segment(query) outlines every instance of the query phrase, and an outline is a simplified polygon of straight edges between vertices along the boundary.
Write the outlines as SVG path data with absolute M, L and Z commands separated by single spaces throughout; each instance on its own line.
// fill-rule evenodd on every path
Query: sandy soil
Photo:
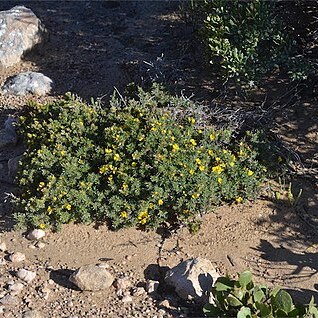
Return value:
M 24 312 L 30 309 L 39 309 L 44 317 L 159 317 L 198 317 L 201 311 L 192 304 L 182 302 L 173 292 L 161 286 L 156 296 L 147 295 L 133 296 L 133 302 L 123 303 L 117 295 L 115 288 L 99 293 L 80 292 L 68 283 L 67 279 L 72 269 L 88 263 L 107 263 L 116 277 L 129 276 L 134 286 L 143 286 L 148 278 L 161 280 L 165 269 L 191 257 L 200 256 L 211 260 L 221 274 L 229 273 L 233 274 L 248 268 L 252 270 L 257 281 L 288 287 L 298 301 L 308 301 L 312 295 L 318 300 L 317 292 L 318 288 L 318 236 L 317 143 L 317 102 L 314 95 L 304 95 L 277 114 L 275 128 L 284 143 L 300 154 L 301 162 L 293 187 L 303 189 L 303 194 L 297 206 L 291 206 L 287 199 L 276 200 L 272 198 L 273 192 L 267 191 L 260 200 L 242 205 L 223 206 L 204 216 L 201 229 L 198 233 L 191 236 L 185 228 L 163 240 L 161 234 L 130 229 L 111 232 L 104 226 L 65 225 L 60 233 L 48 233 L 44 241 L 46 247 L 39 249 L 25 238 L 25 233 L 12 230 L 12 217 L 10 207 L 5 201 L 7 194 L 16 188 L 8 177 L 7 160 L 23 152 L 23 145 L 2 150 L 0 156 L 1 201 L 0 206 L 0 241 L 7 244 L 8 251 L 19 251 L 26 255 L 27 260 L 19 265 L 8 262 L 0 265 L 0 294 L 6 292 L 8 281 L 14 279 L 12 273 L 21 266 L 38 271 L 36 280 L 26 287 L 19 296 L 19 302 L 13 306 L 5 306 L 4 317 L 21 317 Z M 45 24 L 50 34 L 49 41 L 40 52 L 30 53 L 20 64 L 2 71 L 0 75 L 0 84 L 8 77 L 22 71 L 33 70 L 39 71 L 52 78 L 55 84 L 53 96 L 40 99 L 45 101 L 71 91 L 85 98 L 95 97 L 107 100 L 114 87 L 123 90 L 126 84 L 132 81 L 147 83 L 156 78 L 162 78 L 175 89 L 183 86 L 207 98 L 215 96 L 213 84 L 206 76 L 203 64 L 193 57 L 196 51 L 191 40 L 192 30 L 182 22 L 176 12 L 179 3 L 171 1 L 150 2 L 128 1 L 124 2 L 110 1 L 19 1 L 32 9 Z M 20 98 L 0 96 L 1 119 L 18 111 L 26 102 L 27 98 Z M 18 1 L 0 2 L 0 10 L 9 9 Z M 43 296 L 43 287 L 51 291 L 48 297 Z M 7 253 L 0 252 L 0 256 L 7 257 Z

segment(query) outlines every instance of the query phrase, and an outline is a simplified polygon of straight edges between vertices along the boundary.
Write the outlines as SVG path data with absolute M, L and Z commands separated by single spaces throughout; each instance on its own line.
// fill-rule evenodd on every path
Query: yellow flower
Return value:
M 39 184 L 39 188 L 41 188 L 45 186 L 45 183 L 44 182 L 40 182 Z
M 208 154 L 211 156 L 215 155 L 214 154 L 213 150 L 208 150 Z
M 132 167 L 134 167 L 138 164 L 136 162 L 132 162 L 131 166 L 132 164 Z
M 143 211 L 139 213 L 138 217 L 139 223 L 143 225 L 146 224 L 149 218 L 149 215 L 147 211 Z
M 107 165 L 104 165 L 100 167 L 99 172 L 101 174 L 105 174 L 108 170 L 108 169 Z
M 121 213 L 121 217 L 125 219 L 128 217 L 128 213 L 126 211 L 122 211 Z
M 128 188 L 128 184 L 124 183 L 123 182 L 122 188 L 125 192 Z
M 236 164 L 234 162 L 230 162 L 229 165 L 231 167 L 232 167 Z
M 38 227 L 41 229 L 45 229 L 46 227 L 46 225 L 44 223 L 40 223 Z
M 247 170 L 247 175 L 249 176 L 251 176 L 255 173 L 253 171 L 249 170 Z
M 217 162 L 221 161 L 221 158 L 220 157 L 216 157 L 215 160 Z
M 51 214 L 53 210 L 51 206 L 48 206 L 47 210 L 48 214 Z
M 120 161 L 121 159 L 120 155 L 119 154 L 115 154 L 113 158 L 115 161 Z
M 201 160 L 198 158 L 196 158 L 195 161 L 199 166 L 201 164 Z
M 170 141 L 175 141 L 175 137 L 173 136 L 172 135 L 170 139 L 172 140 Z
M 161 199 L 158 200 L 158 204 L 159 206 L 163 205 L 164 201 Z
M 63 150 L 61 150 L 60 153 L 62 156 L 65 156 L 66 152 Z
M 198 145 L 197 144 L 197 143 L 194 139 L 190 139 L 190 143 L 194 146 Z
M 191 176 L 192 175 L 193 175 L 195 171 L 192 169 L 191 168 L 189 172 Z
M 65 209 L 70 211 L 72 207 L 71 204 L 66 204 L 65 207 Z
M 205 170 L 205 166 L 201 165 L 200 164 L 199 169 L 200 171 L 204 171 Z
M 220 165 L 216 165 L 218 166 L 214 166 L 212 169 L 212 171 L 218 174 L 222 173 L 224 170 Z
M 110 154 L 112 151 L 112 149 L 110 149 L 106 148 L 105 151 L 106 154 Z
M 211 133 L 210 136 L 210 140 L 213 141 L 216 139 L 216 134 L 215 133 Z
M 217 181 L 220 185 L 223 181 L 223 180 L 220 176 L 218 179 L 217 177 Z
M 199 134 L 202 134 L 203 132 L 200 128 L 198 131 Z
M 172 151 L 174 152 L 179 150 L 180 149 L 178 145 L 179 144 L 173 144 L 172 147 Z
M 78 162 L 79 164 L 83 164 L 85 162 L 81 159 L 79 159 Z
M 242 203 L 243 202 L 243 198 L 239 196 L 239 197 L 236 198 L 236 202 L 238 203 Z
M 156 190 L 153 194 L 155 196 L 157 196 L 159 194 Z
M 195 124 L 195 119 L 193 117 L 189 117 L 188 120 L 189 123 L 191 124 Z
M 192 196 L 193 199 L 197 199 L 200 195 L 199 193 L 193 193 Z
M 113 176 L 111 174 L 108 178 L 108 179 L 111 183 L 113 180 Z

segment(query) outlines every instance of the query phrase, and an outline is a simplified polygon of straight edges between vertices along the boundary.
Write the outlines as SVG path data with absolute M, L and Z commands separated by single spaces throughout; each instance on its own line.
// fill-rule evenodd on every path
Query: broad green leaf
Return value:
M 231 307 L 239 307 L 243 306 L 242 302 L 237 298 L 231 294 L 226 298 L 226 300 Z
M 276 287 L 270 292 L 270 296 L 274 296 L 275 297 L 277 293 L 281 290 L 281 287 Z
M 233 288 L 234 284 L 234 282 L 228 278 L 226 277 L 221 277 L 219 278 L 218 278 L 214 286 L 214 289 L 219 292 L 220 291 L 224 291 L 231 290 Z
M 259 311 L 260 313 L 260 317 L 265 317 L 269 316 L 272 312 L 271 306 L 263 303 L 256 303 L 256 307 Z
M 265 298 L 265 294 L 262 289 L 256 288 L 255 287 L 253 295 L 255 303 L 256 302 L 260 302 Z
M 281 290 L 277 292 L 277 293 L 273 298 L 273 302 L 272 300 L 273 305 L 277 310 L 281 310 L 286 313 L 288 313 L 292 310 L 294 309 L 293 302 L 291 297 L 289 293 L 284 290 Z
M 250 308 L 246 307 L 242 307 L 238 313 L 237 316 L 237 318 L 252 318 L 252 316 Z
M 242 287 L 246 287 L 252 280 L 252 273 L 249 271 L 244 271 L 244 272 L 240 274 L 239 278 L 239 282 Z

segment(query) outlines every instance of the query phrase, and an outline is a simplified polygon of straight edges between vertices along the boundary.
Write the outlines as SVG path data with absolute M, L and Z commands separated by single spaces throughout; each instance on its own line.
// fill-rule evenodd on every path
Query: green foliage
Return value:
M 78 222 L 109 221 L 114 229 L 126 226 L 138 226 L 155 228 L 166 222 L 176 225 L 185 224 L 197 224 L 197 216 L 221 202 L 234 202 L 239 203 L 248 198 L 253 198 L 264 177 L 266 169 L 257 159 L 258 153 L 250 144 L 254 135 L 250 133 L 239 140 L 234 140 L 232 131 L 228 129 L 217 130 L 213 127 L 199 127 L 196 118 L 184 115 L 184 110 L 195 106 L 186 98 L 172 97 L 162 91 L 160 87 L 156 86 L 148 93 L 140 89 L 134 98 L 124 99 L 113 94 L 109 108 L 101 108 L 96 102 L 89 105 L 71 95 L 52 104 L 45 105 L 29 104 L 19 122 L 20 132 L 24 136 L 27 147 L 17 179 L 22 192 L 16 200 L 16 217 L 19 224 L 29 226 L 44 227 L 52 225 L 56 227 L 72 221 Z
M 190 6 L 189 13 L 195 22 L 201 23 L 200 33 L 202 38 L 206 45 L 209 60 L 211 64 L 215 65 L 220 69 L 223 79 L 227 80 L 232 79 L 245 85 L 252 85 L 270 71 L 282 68 L 286 70 L 292 80 L 305 79 L 311 68 L 310 63 L 301 55 L 294 52 L 298 51 L 289 35 L 288 27 L 284 26 L 282 17 L 275 13 L 275 5 L 273 2 L 261 0 L 246 0 L 248 1 L 236 0 L 231 1 L 225 0 L 208 0 L 200 1 L 192 0 Z
M 227 317 L 248 318 L 265 317 L 269 318 L 282 317 L 318 317 L 318 310 L 314 303 L 313 297 L 308 306 L 298 305 L 294 305 L 292 298 L 288 292 L 277 287 L 271 290 L 265 285 L 257 285 L 253 282 L 251 272 L 245 271 L 239 275 L 239 280 L 234 280 L 227 276 L 218 278 L 212 290 L 215 300 L 215 304 L 208 304 L 204 306 L 204 312 L 206 316 L 219 317 Z

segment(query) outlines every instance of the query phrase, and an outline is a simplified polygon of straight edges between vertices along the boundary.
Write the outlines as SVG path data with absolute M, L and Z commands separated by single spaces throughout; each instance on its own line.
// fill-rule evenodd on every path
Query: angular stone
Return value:
M 15 263 L 24 261 L 26 258 L 25 254 L 18 252 L 14 252 L 16 253 L 12 253 L 9 257 L 10 261 Z
M 19 62 L 25 53 L 29 51 L 44 40 L 45 28 L 41 22 L 31 10 L 23 6 L 16 6 L 9 10 L 0 12 L 0 67 L 9 67 Z
M 76 270 L 70 277 L 69 280 L 82 290 L 92 291 L 96 291 L 106 289 L 110 287 L 114 283 L 114 279 L 111 273 L 105 269 L 100 267 L 96 265 L 88 264 L 90 265 L 85 265 Z
M 148 280 L 146 284 L 146 289 L 147 293 L 152 294 L 152 293 L 156 293 L 157 290 L 159 286 L 159 281 L 152 280 Z
M 18 283 L 15 283 L 11 285 L 10 284 L 8 288 L 12 295 L 16 295 L 20 293 L 23 290 L 24 286 L 22 283 L 16 282 Z
M 36 310 L 28 310 L 23 313 L 22 318 L 42 318 L 44 317 L 40 311 Z
M 35 279 L 36 275 L 36 273 L 32 271 L 27 270 L 22 268 L 23 269 L 19 269 L 16 273 L 16 276 L 26 282 L 29 283 L 33 280 Z
M 41 96 L 45 96 L 45 95 L 49 94 L 52 88 L 52 80 L 46 76 L 41 73 L 35 72 L 24 72 L 10 78 L 6 81 L 2 88 L 2 92 L 5 94 L 11 95 L 24 96 L 30 94 Z
M 45 236 L 46 235 L 45 231 L 44 231 L 41 229 L 36 229 L 32 230 L 29 234 L 28 232 L 27 239 L 32 240 L 39 240 Z
M 166 274 L 165 280 L 166 284 L 170 285 L 174 287 L 177 294 L 182 298 L 186 300 L 193 300 L 205 302 L 209 299 L 209 293 L 216 280 L 219 276 L 211 262 L 209 260 L 201 258 L 194 258 L 185 261 L 179 264 L 175 267 L 169 270 Z
M 5 252 L 7 249 L 6 243 L 5 242 L 1 242 L 0 245 L 0 250 L 1 252 Z

